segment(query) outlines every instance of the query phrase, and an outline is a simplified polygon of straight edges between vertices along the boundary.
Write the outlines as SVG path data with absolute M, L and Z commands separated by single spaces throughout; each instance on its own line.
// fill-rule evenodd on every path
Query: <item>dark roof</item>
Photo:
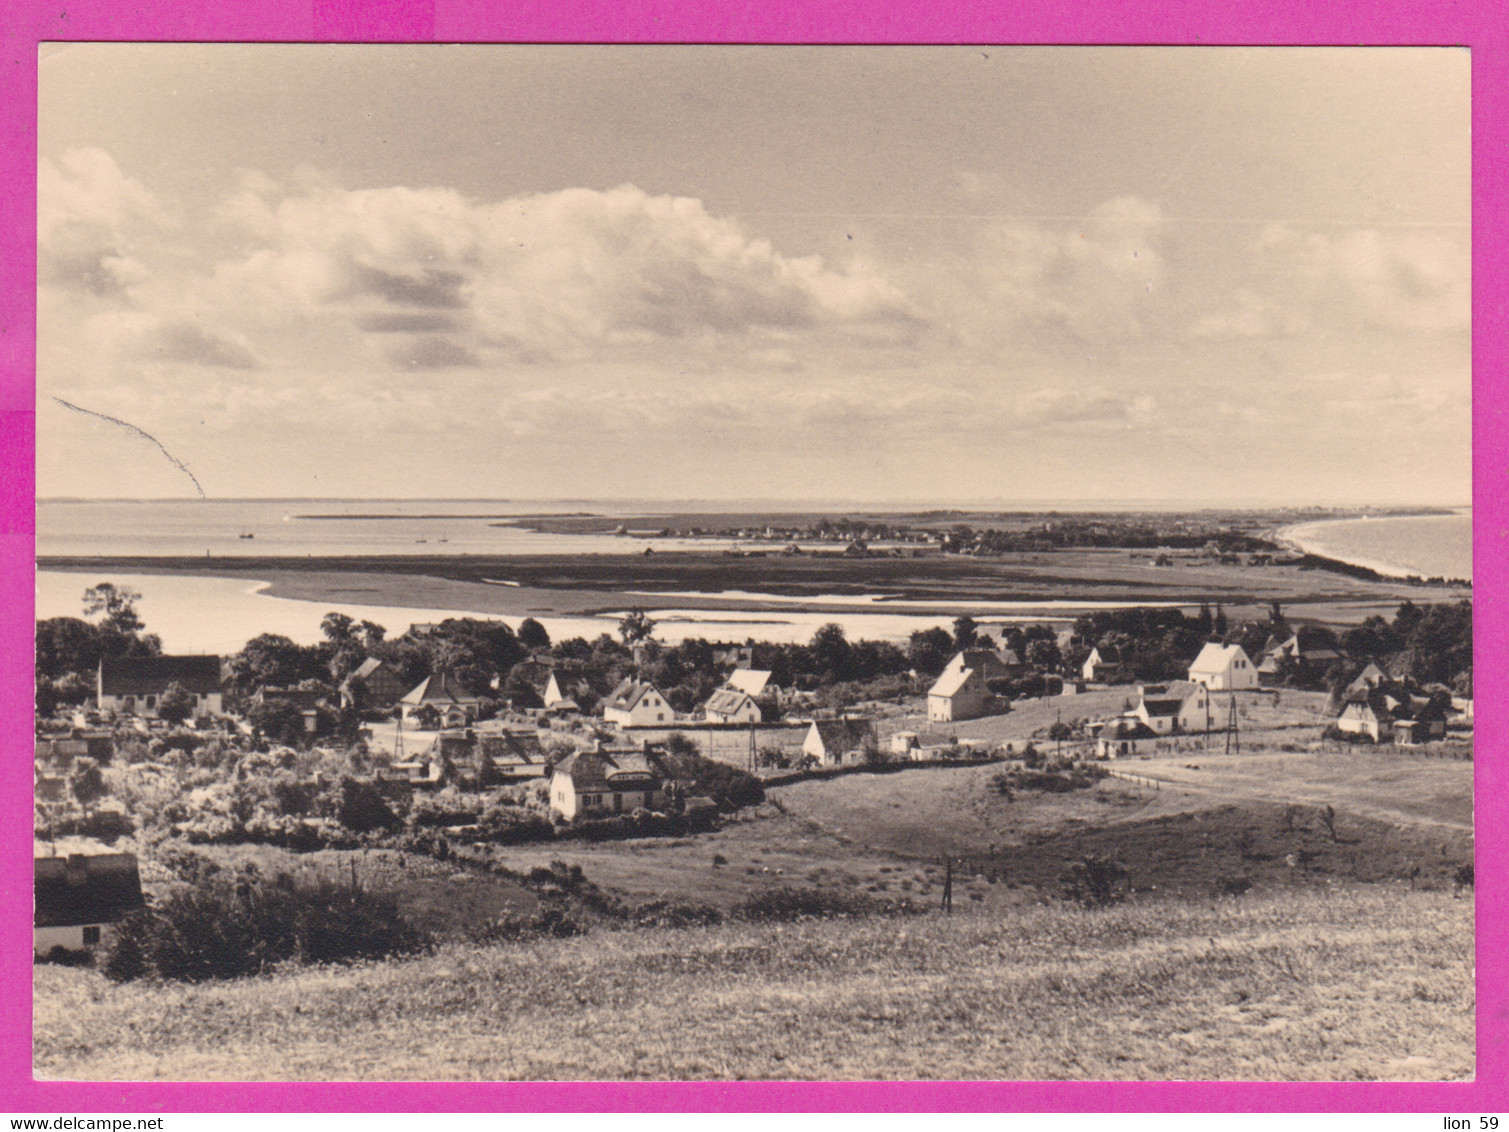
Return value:
M 1112 721 L 1101 733 L 1101 738 L 1110 740 L 1131 739 L 1155 739 L 1160 737 L 1157 733 L 1140 720 L 1130 720 L 1121 719 Z
M 1092 651 L 1097 654 L 1101 663 L 1106 664 L 1116 664 L 1121 662 L 1121 652 L 1118 646 L 1103 645 L 1095 647 Z
M 555 766 L 555 773 L 567 776 L 577 791 L 614 789 L 625 790 L 652 788 L 658 783 L 658 776 L 642 754 L 609 755 L 603 752 L 587 751 L 570 755 Z
M 100 660 L 98 682 L 100 695 L 112 696 L 161 694 L 170 683 L 177 682 L 189 693 L 208 694 L 219 692 L 221 683 L 221 662 L 219 656 L 106 657 Z
M 816 720 L 813 724 L 825 750 L 835 749 L 841 752 L 875 742 L 874 724 L 870 721 L 859 719 L 840 719 L 838 720 Z
M 130 854 L 113 853 L 88 856 L 40 857 L 35 859 L 34 882 L 35 911 L 34 922 L 36 927 L 55 927 L 114 922 L 144 904 L 136 858 Z
M 1142 705 L 1148 716 L 1177 716 L 1182 706 L 1183 701 L 1179 699 L 1153 699 L 1143 698 Z
M 705 710 L 710 713 L 731 714 L 740 710 L 746 702 L 753 703 L 752 698 L 744 691 L 728 688 L 720 688 L 711 695 L 705 706 Z
M 544 762 L 544 751 L 537 734 L 532 732 L 504 731 L 500 733 L 484 733 L 477 737 L 482 753 L 496 764 L 535 764 Z
M 645 695 L 656 690 L 651 684 L 625 679 L 615 688 L 605 706 L 611 709 L 628 711 L 633 709 Z
M 403 697 L 401 703 L 412 705 L 427 703 L 436 704 L 476 704 L 480 702 L 479 697 L 467 691 L 461 683 L 448 671 L 428 677 Z

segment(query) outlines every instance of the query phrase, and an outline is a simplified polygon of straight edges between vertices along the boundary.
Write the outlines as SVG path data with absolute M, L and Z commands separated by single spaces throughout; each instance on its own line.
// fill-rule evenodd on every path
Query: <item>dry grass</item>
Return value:
M 1385 886 L 1359 888 L 1211 902 L 1131 904 L 1096 913 L 1056 904 L 999 915 L 968 912 L 954 916 L 600 933 L 578 940 L 485 948 L 453 946 L 431 957 L 344 969 L 303 970 L 215 986 L 112 986 L 93 971 L 45 967 L 36 970 L 35 1059 L 40 1077 L 79 1079 L 950 1079 L 1450 1079 L 1473 1073 L 1472 900 Z

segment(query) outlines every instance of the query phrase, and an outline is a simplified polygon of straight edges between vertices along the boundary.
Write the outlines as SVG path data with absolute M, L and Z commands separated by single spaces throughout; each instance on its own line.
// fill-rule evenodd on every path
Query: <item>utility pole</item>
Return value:
M 952 908 L 952 861 L 951 856 L 946 855 L 944 859 L 945 869 L 945 877 L 942 895 L 941 910 L 946 914 L 951 914 Z
M 1234 690 L 1230 692 L 1228 720 L 1226 731 L 1226 740 L 1225 753 L 1232 754 L 1234 749 L 1236 753 L 1240 753 L 1240 743 L 1238 731 L 1238 716 Z
M 402 728 L 403 717 L 401 708 L 397 709 L 394 751 L 394 763 L 404 763 L 404 748 Z

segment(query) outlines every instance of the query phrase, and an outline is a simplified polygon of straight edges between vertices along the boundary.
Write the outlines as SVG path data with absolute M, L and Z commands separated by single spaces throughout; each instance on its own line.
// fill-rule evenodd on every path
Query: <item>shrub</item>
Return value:
M 1130 875 L 1126 868 L 1117 861 L 1092 855 L 1072 864 L 1064 879 L 1064 896 L 1091 908 L 1108 906 L 1123 901 L 1130 892 Z
M 393 829 L 403 824 L 375 786 L 371 783 L 344 776 L 340 783 L 340 795 L 336 815 L 341 824 L 358 833 L 382 829 Z
M 916 906 L 909 901 L 886 900 L 861 893 L 846 893 L 814 889 L 780 887 L 750 896 L 736 908 L 736 914 L 746 920 L 788 922 L 809 918 L 821 918 L 916 912 Z
M 659 900 L 637 905 L 629 911 L 628 916 L 637 926 L 679 928 L 720 924 L 724 918 L 721 909 L 708 904 Z
M 147 976 L 191 982 L 238 977 L 258 973 L 273 964 L 290 960 L 306 962 L 343 962 L 416 952 L 429 947 L 429 937 L 406 920 L 396 902 L 385 895 L 323 882 L 301 890 L 286 873 L 269 883 L 252 867 L 236 873 L 202 873 L 196 886 L 174 892 L 158 905 L 138 911 L 120 923 L 102 968 L 116 982 Z

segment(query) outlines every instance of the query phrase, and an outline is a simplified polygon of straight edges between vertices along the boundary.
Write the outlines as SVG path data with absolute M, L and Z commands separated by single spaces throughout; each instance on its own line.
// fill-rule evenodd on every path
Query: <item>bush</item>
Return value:
M 1091 855 L 1071 866 L 1064 879 L 1064 896 L 1091 908 L 1108 906 L 1123 901 L 1130 893 L 1130 875 L 1126 868 L 1116 861 Z
M 396 902 L 384 895 L 323 882 L 301 890 L 286 873 L 269 883 L 252 867 L 233 874 L 202 873 L 196 886 L 174 892 L 159 905 L 140 910 L 121 922 L 103 965 L 104 974 L 117 982 L 148 976 L 190 982 L 239 977 L 259 973 L 271 965 L 290 960 L 310 963 L 345 962 L 427 950 L 430 938 L 406 920 Z
M 814 889 L 780 887 L 750 896 L 736 908 L 736 914 L 746 920 L 788 922 L 809 918 L 822 918 L 915 912 L 917 907 L 909 901 L 895 901 L 869 896 L 862 893 L 845 893 Z
M 675 902 L 660 900 L 637 905 L 629 911 L 628 917 L 636 926 L 678 928 L 721 924 L 724 917 L 722 911 L 715 906 L 692 902 Z
M 375 786 L 371 783 L 343 776 L 340 783 L 340 797 L 336 815 L 341 824 L 352 831 L 360 833 L 381 829 L 390 830 L 399 827 L 402 823 Z

